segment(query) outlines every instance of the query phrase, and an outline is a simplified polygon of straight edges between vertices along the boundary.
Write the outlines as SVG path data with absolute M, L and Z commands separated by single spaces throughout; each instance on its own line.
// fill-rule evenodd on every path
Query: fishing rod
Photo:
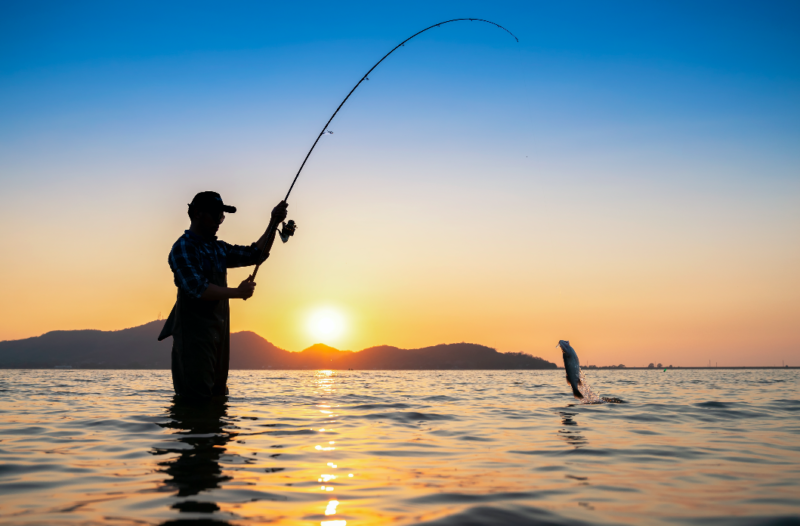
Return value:
M 283 201 L 288 203 L 288 199 L 298 178 L 311 154 L 322 136 L 326 133 L 328 126 L 353 93 L 361 84 L 365 80 L 369 80 L 368 75 L 390 55 L 399 48 L 404 46 L 406 42 L 431 29 L 439 27 L 444 24 L 461 21 L 476 21 L 491 24 L 505 31 L 510 35 L 519 43 L 518 38 L 506 28 L 494 22 L 485 19 L 469 18 L 458 18 L 441 22 L 430 26 L 412 35 L 401 42 L 393 48 L 376 63 L 367 72 L 350 91 L 333 113 L 317 137 L 304 159 L 290 186 L 290 187 Z M 295 227 L 294 222 L 290 220 L 284 227 L 283 231 L 280 232 L 282 240 L 286 242 L 290 236 L 294 235 Z M 278 225 L 273 225 L 271 223 L 267 233 L 267 241 L 270 237 L 275 235 Z M 268 252 L 268 247 L 271 243 L 268 241 L 262 249 L 259 259 L 260 261 Z M 254 280 L 262 261 L 256 264 L 255 268 L 252 275 L 248 278 L 249 282 Z

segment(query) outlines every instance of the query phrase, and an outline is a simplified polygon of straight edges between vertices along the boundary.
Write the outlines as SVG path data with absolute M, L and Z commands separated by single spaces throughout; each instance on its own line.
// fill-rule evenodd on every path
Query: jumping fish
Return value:
M 570 346 L 569 341 L 561 340 L 558 343 L 562 351 L 562 355 L 566 372 L 566 378 L 567 382 L 571 387 L 575 398 L 582 399 L 585 397 L 577 387 L 582 385 L 580 374 L 580 364 L 577 354 L 574 349 Z

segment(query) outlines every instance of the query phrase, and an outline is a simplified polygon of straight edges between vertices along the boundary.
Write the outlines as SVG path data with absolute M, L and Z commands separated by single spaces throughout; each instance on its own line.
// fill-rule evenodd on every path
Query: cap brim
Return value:
M 236 207 L 225 205 L 223 205 L 222 210 L 223 211 L 229 213 L 234 213 L 237 211 Z

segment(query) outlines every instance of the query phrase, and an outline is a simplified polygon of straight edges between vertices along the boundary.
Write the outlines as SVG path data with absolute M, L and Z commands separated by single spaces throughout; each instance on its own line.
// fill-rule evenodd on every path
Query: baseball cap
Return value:
M 235 207 L 224 204 L 219 194 L 212 191 L 204 191 L 195 195 L 189 206 L 197 210 L 212 213 L 226 212 L 229 213 L 235 213 L 237 209 Z

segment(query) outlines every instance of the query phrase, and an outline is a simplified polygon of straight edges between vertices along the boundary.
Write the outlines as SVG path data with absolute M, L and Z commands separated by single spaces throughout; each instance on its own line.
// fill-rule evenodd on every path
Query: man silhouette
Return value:
M 230 333 L 229 298 L 247 299 L 253 295 L 256 283 L 247 279 L 234 288 L 227 287 L 227 268 L 250 266 L 265 261 L 274 241 L 277 226 L 286 218 L 288 204 L 282 200 L 272 211 L 270 225 L 258 241 L 248 246 L 232 245 L 217 239 L 216 234 L 227 213 L 236 213 L 236 208 L 224 204 L 218 193 L 208 191 L 197 193 L 189 206 L 190 227 L 172 246 L 168 260 L 178 290 L 176 302 L 159 337 L 159 341 L 171 335 L 173 339 L 172 358 L 172 375 L 175 392 L 183 400 L 202 401 L 228 393 L 227 384 L 230 350 Z

